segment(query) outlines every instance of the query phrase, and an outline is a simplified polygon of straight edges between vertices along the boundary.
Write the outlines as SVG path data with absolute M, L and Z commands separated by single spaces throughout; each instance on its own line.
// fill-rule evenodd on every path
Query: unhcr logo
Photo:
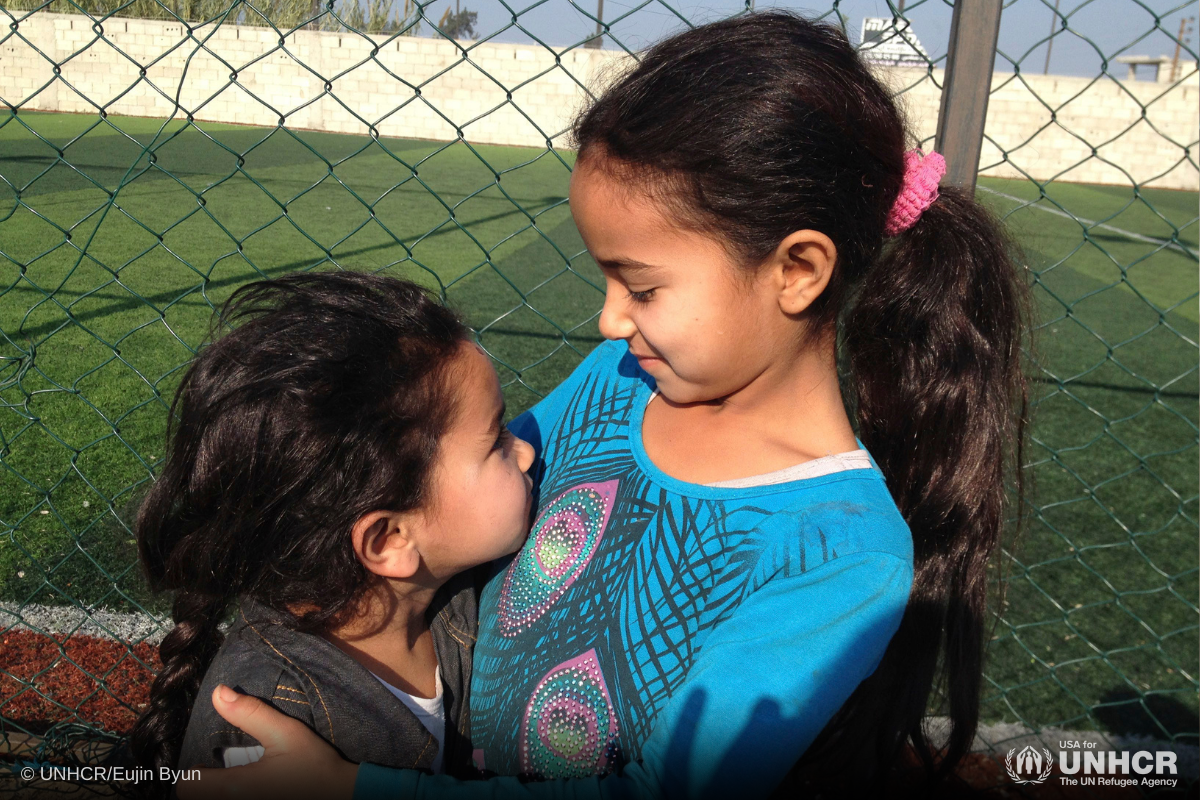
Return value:
M 1084 742 L 1081 756 L 1080 742 L 1060 742 L 1060 746 L 1066 746 L 1071 752 L 1060 750 L 1060 769 L 1063 774 L 1062 784 L 1074 786 L 1109 786 L 1176 787 L 1179 778 L 1159 777 L 1166 775 L 1177 775 L 1177 753 L 1170 751 L 1138 751 L 1132 754 L 1127 751 L 1122 752 L 1093 750 L 1094 743 Z
M 1011 779 L 1019 785 L 1031 784 L 1035 785 L 1043 783 L 1050 775 L 1053 767 L 1053 758 L 1049 750 L 1042 747 L 1040 751 L 1029 744 L 1018 752 L 1014 749 L 1010 750 L 1005 759 L 1006 769 Z
M 1176 753 L 1171 751 L 1103 751 L 1096 749 L 1096 742 L 1065 740 L 1059 741 L 1058 766 L 1060 783 L 1065 786 L 1102 786 L 1155 788 L 1160 787 L 1175 788 L 1179 783 Z M 1015 747 L 1005 757 L 1005 766 L 1012 781 L 1019 785 L 1038 785 L 1049 779 L 1055 766 L 1055 761 L 1049 749 L 1028 745 L 1018 751 Z

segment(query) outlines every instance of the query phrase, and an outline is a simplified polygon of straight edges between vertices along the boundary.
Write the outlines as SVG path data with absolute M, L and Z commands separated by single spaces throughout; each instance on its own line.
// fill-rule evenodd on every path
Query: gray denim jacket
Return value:
M 256 746 L 260 742 L 227 724 L 210 703 L 212 691 L 219 682 L 257 697 L 311 727 L 349 760 L 400 768 L 429 769 L 437 752 L 437 742 L 415 715 L 364 667 L 320 636 L 291 629 L 285 616 L 250 599 L 243 599 L 235 620 L 203 680 L 189 719 L 178 767 L 222 767 L 224 748 Z M 477 629 L 477 592 L 469 572 L 453 579 L 438 593 L 428 613 L 443 684 L 445 723 L 443 770 L 461 778 L 479 775 L 470 764 L 468 689 L 471 675 L 471 653 Z

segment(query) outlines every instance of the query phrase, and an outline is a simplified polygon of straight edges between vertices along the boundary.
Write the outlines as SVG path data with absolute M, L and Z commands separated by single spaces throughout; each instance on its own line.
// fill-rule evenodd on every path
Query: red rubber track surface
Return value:
M 156 646 L 146 644 L 130 645 L 117 641 L 81 635 L 52 635 L 26 630 L 9 630 L 0 637 L 0 713 L 9 729 L 19 727 L 30 733 L 41 733 L 58 722 L 75 722 L 117 733 L 127 732 L 145 705 L 155 673 L 160 666 Z

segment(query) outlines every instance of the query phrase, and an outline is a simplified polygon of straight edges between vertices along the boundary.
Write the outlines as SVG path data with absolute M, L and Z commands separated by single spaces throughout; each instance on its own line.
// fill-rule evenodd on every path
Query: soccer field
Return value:
M 128 599 L 147 600 L 135 572 L 132 539 L 108 510 L 120 517 L 162 453 L 167 404 L 193 350 L 207 337 L 212 311 L 237 287 L 256 278 L 315 268 L 383 270 L 439 290 L 481 333 L 481 341 L 497 359 L 522 371 L 501 370 L 512 412 L 524 410 L 570 372 L 584 354 L 600 340 L 592 319 L 602 298 L 599 273 L 585 256 L 565 203 L 568 168 L 553 155 L 524 149 L 392 140 L 376 143 L 354 137 L 215 125 L 192 128 L 145 119 L 115 119 L 126 136 L 92 118 L 24 113 L 19 118 L 63 151 L 63 159 L 13 119 L 0 129 L 0 170 L 11 193 L 0 200 L 0 330 L 4 330 L 0 390 L 5 469 L 0 470 L 0 517 L 13 534 L 0 551 L 0 599 L 57 603 L 78 601 L 122 608 Z M 15 207 L 10 187 L 20 187 L 23 206 Z M 153 142 L 154 167 L 140 145 Z
M 1197 194 L 1143 189 L 1141 200 L 1128 188 L 1051 183 L 1042 200 L 1034 183 L 983 179 L 980 197 L 1003 215 L 1037 275 L 1032 441 L 1026 459 L 1032 517 L 1004 570 L 1014 576 L 990 652 L 984 718 L 1088 728 L 1088 707 L 1102 728 L 1162 738 L 1171 733 L 1196 732 L 1197 566 L 1197 260 Z M 1087 225 L 1062 216 L 1062 209 L 1098 225 Z
M 500 365 L 511 412 L 518 413 L 563 379 L 596 342 L 602 282 L 573 225 L 565 201 L 571 156 L 530 149 L 400 140 L 139 119 L 21 113 L 0 123 L 0 601 L 163 609 L 138 577 L 129 510 L 162 454 L 167 404 L 191 354 L 207 335 L 212 308 L 249 279 L 314 268 L 380 269 L 433 287 L 465 315 Z M 1038 326 L 1033 363 L 1034 436 L 1027 454 L 1030 521 L 1002 566 L 1013 577 L 989 657 L 984 719 L 1089 728 L 1088 710 L 1102 728 L 1155 735 L 1196 730 L 1197 542 L 1197 193 L 1051 183 L 1042 198 L 1032 182 L 983 179 L 979 196 L 1005 218 L 1036 276 Z

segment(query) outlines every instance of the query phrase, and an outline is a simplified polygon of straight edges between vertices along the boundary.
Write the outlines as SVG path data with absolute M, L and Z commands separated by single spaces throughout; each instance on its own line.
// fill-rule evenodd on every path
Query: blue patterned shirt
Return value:
M 499 775 L 575 779 L 526 784 L 510 778 L 454 785 L 451 779 L 365 767 L 359 771 L 356 798 L 381 789 L 415 797 L 644 797 L 761 796 L 777 784 L 858 684 L 875 670 L 902 617 L 912 580 L 912 537 L 877 469 L 855 469 L 785 483 L 745 488 L 717 488 L 682 482 L 658 470 L 642 449 L 641 420 L 655 383 L 638 366 L 623 341 L 603 343 L 548 397 L 509 426 L 538 451 L 538 516 L 526 545 L 489 583 L 481 598 L 480 629 L 473 660 L 471 731 L 478 763 Z

